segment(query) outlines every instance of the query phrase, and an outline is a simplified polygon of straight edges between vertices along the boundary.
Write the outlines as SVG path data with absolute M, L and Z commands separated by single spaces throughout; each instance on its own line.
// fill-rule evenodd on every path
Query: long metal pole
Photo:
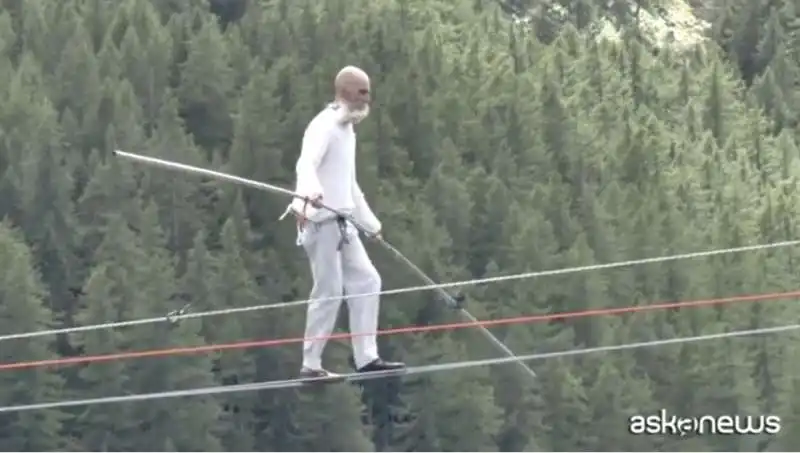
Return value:
M 202 175 L 210 178 L 234 183 L 257 189 L 295 198 L 299 198 L 310 202 L 309 198 L 284 188 L 277 186 L 199 167 L 132 153 L 119 150 L 114 150 L 114 155 L 135 161 L 167 169 Z M 322 203 L 316 203 L 319 207 L 328 210 L 337 215 L 345 217 L 357 229 L 366 235 L 377 239 L 380 244 L 399 259 L 423 280 L 428 284 L 435 285 L 435 281 L 394 247 L 381 237 L 375 237 L 375 232 L 371 232 L 361 225 L 351 216 Z M 458 309 L 461 316 L 470 321 L 478 321 L 473 315 L 461 306 L 457 299 L 442 288 L 436 290 L 446 304 L 451 308 Z M 486 328 L 478 325 L 479 329 L 489 342 L 511 359 L 518 357 L 507 346 Z M 538 376 L 524 361 L 517 359 L 515 362 L 526 375 L 534 379 Z

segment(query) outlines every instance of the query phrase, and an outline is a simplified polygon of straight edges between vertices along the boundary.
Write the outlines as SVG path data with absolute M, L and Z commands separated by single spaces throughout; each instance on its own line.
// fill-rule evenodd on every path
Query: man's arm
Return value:
M 353 197 L 355 205 L 354 218 L 366 228 L 370 232 L 375 235 L 379 234 L 382 230 L 382 225 L 371 209 L 367 201 L 363 192 L 360 187 L 354 173 L 353 180 Z
M 327 151 L 329 140 L 329 130 L 324 122 L 312 121 L 304 133 L 300 156 L 296 164 L 297 193 L 312 199 L 318 199 L 324 196 L 323 189 L 317 175 L 317 170 Z M 294 199 L 292 206 L 296 212 L 309 214 L 310 207 L 304 199 Z
M 317 170 L 328 148 L 329 135 L 328 128 L 323 123 L 317 122 L 312 122 L 306 130 L 304 134 L 300 156 L 296 164 L 297 186 L 297 192 L 305 196 L 322 195 L 323 190 L 321 185 L 317 176 Z

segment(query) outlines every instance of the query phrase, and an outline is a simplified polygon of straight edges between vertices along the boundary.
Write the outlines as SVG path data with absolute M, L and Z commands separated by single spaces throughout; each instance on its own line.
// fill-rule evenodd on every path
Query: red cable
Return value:
M 504 318 L 482 321 L 473 321 L 425 326 L 410 326 L 376 331 L 377 335 L 388 335 L 404 333 L 415 333 L 439 331 L 481 326 L 487 327 L 574 318 L 631 313 L 654 310 L 714 305 L 737 302 L 753 302 L 800 297 L 800 290 L 787 292 L 739 296 L 724 298 L 684 301 L 637 306 L 609 308 Z M 274 339 L 201 346 L 158 349 L 78 357 L 69 357 L 54 359 L 0 364 L 0 371 L 40 367 L 100 362 L 133 358 L 154 357 L 260 347 L 267 347 L 299 343 L 309 340 L 347 339 L 369 334 L 338 333 L 325 336 L 305 338 L 301 337 Z

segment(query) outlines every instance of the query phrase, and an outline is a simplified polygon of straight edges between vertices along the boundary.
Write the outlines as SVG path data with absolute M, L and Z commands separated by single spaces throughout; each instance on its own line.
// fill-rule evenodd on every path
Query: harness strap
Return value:
M 302 212 L 299 216 L 295 216 L 297 217 L 297 225 L 299 230 L 302 230 L 305 226 L 307 222 L 308 218 L 307 217 L 307 211 L 308 201 L 307 197 L 304 201 L 303 205 Z
M 298 246 L 302 244 L 301 235 L 309 222 L 319 226 L 326 224 L 333 221 L 336 221 L 340 232 L 340 239 L 337 246 L 337 250 L 341 251 L 344 245 L 350 243 L 350 242 L 347 232 L 347 217 L 338 215 L 336 217 L 316 222 L 310 221 L 307 216 L 307 208 L 309 203 L 309 199 L 305 199 L 303 205 L 302 212 L 300 213 L 295 212 L 297 232 L 298 232 L 297 243 Z M 287 210 L 281 217 L 281 219 L 293 211 L 290 206 Z
M 297 237 L 296 241 L 296 245 L 298 246 L 302 245 L 301 235 L 304 230 L 306 225 L 308 221 L 307 214 L 307 207 L 309 202 L 306 197 L 303 204 L 302 213 L 294 212 L 296 220 Z M 291 212 L 293 212 L 291 205 L 287 209 L 283 216 L 281 216 L 281 220 L 287 215 Z
M 349 239 L 347 235 L 347 227 L 346 218 L 342 216 L 337 216 L 336 219 L 339 229 L 341 237 L 337 247 L 340 252 L 344 244 L 349 244 Z

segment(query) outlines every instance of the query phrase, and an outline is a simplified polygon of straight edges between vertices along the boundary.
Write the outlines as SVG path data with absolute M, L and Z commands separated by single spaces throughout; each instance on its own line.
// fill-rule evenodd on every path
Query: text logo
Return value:
M 673 435 L 685 436 L 689 434 L 703 435 L 708 434 L 777 434 L 781 429 L 781 422 L 780 417 L 772 415 L 750 416 L 732 415 L 723 415 L 715 416 L 707 415 L 696 417 L 684 417 L 668 414 L 663 408 L 658 414 L 648 415 L 634 415 L 629 418 L 629 431 L 633 434 L 644 434 Z

